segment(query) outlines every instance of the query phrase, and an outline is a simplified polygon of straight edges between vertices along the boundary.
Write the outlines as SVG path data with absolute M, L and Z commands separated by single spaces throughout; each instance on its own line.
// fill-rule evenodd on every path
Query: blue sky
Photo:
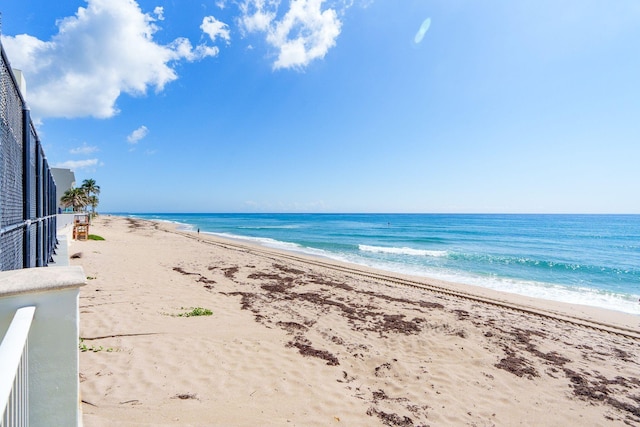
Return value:
M 92 177 L 102 187 L 99 210 L 103 212 L 387 212 L 640 213 L 640 3 L 636 0 L 604 1 L 582 0 L 553 1 L 275 0 L 139 0 L 90 0 L 86 1 L 12 0 L 2 3 L 2 42 L 13 66 L 23 70 L 27 84 L 27 99 L 50 165 L 74 169 L 78 183 Z

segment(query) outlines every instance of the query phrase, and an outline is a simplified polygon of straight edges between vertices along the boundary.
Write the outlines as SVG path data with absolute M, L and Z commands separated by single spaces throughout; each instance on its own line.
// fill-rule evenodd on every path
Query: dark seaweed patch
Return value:
M 327 361 L 327 365 L 334 366 L 339 365 L 339 361 L 337 357 L 327 351 L 315 349 L 311 345 L 300 342 L 296 342 L 290 341 L 287 345 L 291 347 L 296 347 L 303 356 L 307 356 L 319 358 Z
M 381 331 L 389 332 L 402 333 L 407 335 L 419 333 L 421 330 L 420 324 L 424 322 L 424 319 L 419 318 L 415 318 L 410 321 L 403 320 L 405 316 L 403 315 L 385 315 L 383 317 L 383 321 L 378 324 Z
M 505 370 L 519 377 L 525 377 L 531 379 L 538 376 L 537 372 L 529 363 L 525 358 L 514 356 L 516 355 L 510 355 L 502 359 L 501 359 L 499 363 L 495 364 L 497 368 Z
M 375 415 L 381 420 L 384 425 L 391 426 L 404 427 L 413 426 L 414 424 L 412 419 L 406 416 L 402 417 L 394 413 L 388 413 L 378 410 L 374 408 L 367 409 L 367 415 L 371 416 Z
M 308 328 L 305 326 L 296 322 L 282 322 L 280 321 L 276 323 L 276 325 L 285 330 L 291 333 L 292 333 L 300 331 L 306 331 Z

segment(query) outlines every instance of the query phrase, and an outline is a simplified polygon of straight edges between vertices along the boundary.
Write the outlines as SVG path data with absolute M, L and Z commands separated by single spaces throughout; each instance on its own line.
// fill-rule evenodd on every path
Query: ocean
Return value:
M 185 229 L 248 241 L 275 248 L 330 258 L 389 271 L 440 279 L 545 299 L 600 307 L 640 315 L 640 215 L 415 214 L 147 214 L 129 215 L 141 218 L 179 223 Z

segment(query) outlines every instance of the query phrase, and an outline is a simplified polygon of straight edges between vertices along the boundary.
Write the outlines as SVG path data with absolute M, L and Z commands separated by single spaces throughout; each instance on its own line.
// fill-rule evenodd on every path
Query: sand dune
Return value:
M 80 295 L 81 333 L 87 350 L 80 357 L 81 385 L 85 426 L 148 426 L 171 425 L 212 426 L 375 426 L 509 426 L 640 425 L 640 320 L 635 316 L 539 301 L 423 279 L 415 280 L 479 296 L 477 300 L 397 284 L 367 275 L 359 268 L 312 259 L 198 234 L 178 232 L 170 225 L 105 215 L 97 219 L 90 232 L 103 236 L 105 241 L 73 242 L 69 251 L 82 254 L 71 262 L 83 266 L 89 280 Z M 559 312 L 568 318 L 607 325 L 614 334 L 556 319 Z M 196 307 L 210 309 L 212 316 L 179 316 Z M 520 308 L 549 314 L 534 315 Z M 486 297 L 495 304 L 481 302 Z

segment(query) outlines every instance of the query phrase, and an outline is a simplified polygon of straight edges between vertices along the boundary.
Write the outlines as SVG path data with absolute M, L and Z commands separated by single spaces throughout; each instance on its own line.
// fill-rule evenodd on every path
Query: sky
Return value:
M 23 71 L 27 85 L 26 98 L 50 166 L 73 169 L 79 186 L 84 179 L 94 179 L 101 188 L 99 212 L 358 212 L 441 213 L 640 213 L 640 3 L 636 0 L 488 0 L 64 0 L 2 0 L 2 43 L 13 67 Z

